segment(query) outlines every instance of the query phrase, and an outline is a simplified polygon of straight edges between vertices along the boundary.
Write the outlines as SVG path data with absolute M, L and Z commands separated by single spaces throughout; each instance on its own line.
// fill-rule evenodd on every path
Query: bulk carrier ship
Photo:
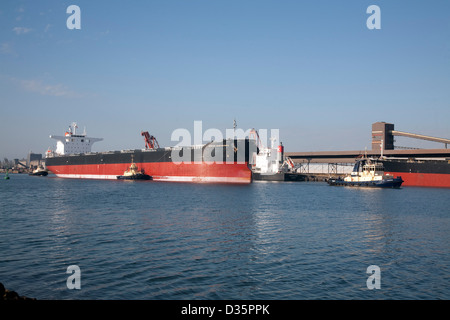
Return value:
M 253 181 L 305 181 L 305 176 L 296 172 L 296 168 L 292 159 L 284 155 L 284 147 L 281 141 L 278 146 L 275 144 L 276 138 L 271 138 L 271 147 L 264 147 L 257 131 L 253 129 L 250 132 L 249 137 L 253 137 L 256 142 L 258 152 L 253 154 L 252 167 Z
M 402 186 L 414 186 L 437 187 L 450 187 L 450 160 L 426 159 L 410 159 L 388 158 L 383 158 L 379 160 L 383 165 L 385 173 L 395 176 L 401 176 L 404 181 Z
M 450 154 L 446 146 L 450 143 L 450 139 L 440 138 L 395 130 L 393 123 L 377 122 L 372 124 L 372 149 L 374 152 L 373 156 L 380 155 L 379 161 L 383 164 L 385 173 L 395 176 L 401 176 L 404 181 L 402 186 L 444 187 L 450 187 Z M 429 149 L 407 148 L 401 147 L 395 148 L 394 144 L 396 135 L 397 136 L 446 144 L 444 149 Z
M 247 138 L 243 139 L 225 139 L 196 146 L 181 146 L 160 148 L 156 138 L 145 132 L 140 132 L 145 140 L 145 149 L 141 149 L 101 152 L 91 152 L 92 144 L 104 139 L 88 137 L 85 132 L 81 134 L 76 133 L 77 125 L 73 122 L 64 136 L 57 136 L 51 135 L 50 138 L 57 140 L 56 151 L 48 150 L 46 154 L 46 168 L 57 176 L 64 178 L 104 179 L 117 179 L 129 168 L 131 163 L 137 166 L 139 171 L 151 177 L 152 181 L 204 182 L 248 184 L 252 182 L 252 173 L 250 168 L 249 159 L 252 159 L 252 152 L 256 152 L 256 144 Z

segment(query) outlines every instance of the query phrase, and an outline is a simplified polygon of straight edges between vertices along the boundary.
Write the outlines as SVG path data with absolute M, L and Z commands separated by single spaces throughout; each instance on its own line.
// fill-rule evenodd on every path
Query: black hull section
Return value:
M 152 177 L 148 175 L 142 174 L 143 175 L 139 175 L 123 176 L 117 176 L 117 179 L 120 180 L 152 180 Z
M 387 188 L 400 188 L 403 182 L 402 178 L 401 177 L 397 177 L 397 178 L 381 180 L 381 181 L 358 182 L 354 181 L 350 182 L 351 181 L 346 181 L 342 179 L 332 179 L 328 180 L 328 184 L 331 186 L 341 186 L 360 187 L 364 187 Z
M 47 176 L 48 174 L 48 172 L 42 171 L 44 172 L 30 173 L 28 174 L 31 176 Z
M 138 163 L 154 163 L 182 161 L 189 162 L 207 162 L 240 163 L 249 163 L 250 155 L 257 151 L 254 140 L 244 139 L 238 139 L 234 140 L 224 140 L 219 142 L 215 142 L 198 147 L 160 148 L 152 150 L 143 150 L 139 149 L 133 150 L 104 152 L 81 154 L 65 155 L 46 158 L 46 166 L 89 165 L 112 164 L 124 164 L 133 162 Z
M 278 173 L 269 175 L 257 173 L 252 173 L 252 177 L 254 181 L 305 181 L 305 176 L 300 174 L 292 173 Z
M 403 172 L 408 173 L 422 173 L 429 174 L 427 173 L 436 174 L 450 174 L 450 161 L 444 160 L 411 160 L 389 159 L 383 160 L 377 160 L 383 163 L 384 169 L 387 172 L 395 172 L 399 173 Z

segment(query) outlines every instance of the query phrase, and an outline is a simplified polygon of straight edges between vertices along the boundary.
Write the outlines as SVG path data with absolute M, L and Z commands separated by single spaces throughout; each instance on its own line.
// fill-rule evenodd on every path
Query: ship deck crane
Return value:
M 262 144 L 261 140 L 259 136 L 258 131 L 253 128 L 253 129 L 250 130 L 249 135 L 249 139 L 254 139 L 259 153 L 259 150 L 263 149 L 265 147 Z
M 144 136 L 145 142 L 145 148 L 148 149 L 154 149 L 159 148 L 159 144 L 155 137 L 151 135 L 146 131 L 141 131 L 141 135 Z

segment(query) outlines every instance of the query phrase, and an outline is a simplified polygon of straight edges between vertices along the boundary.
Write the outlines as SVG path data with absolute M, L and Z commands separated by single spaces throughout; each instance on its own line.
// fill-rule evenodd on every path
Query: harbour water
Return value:
M 259 181 L 247 186 L 127 181 L 76 180 L 13 174 L 10 180 L 0 179 L 0 283 L 22 295 L 39 299 L 138 299 L 209 300 L 246 299 L 255 300 L 363 299 L 418 299 L 430 300 L 450 298 L 450 189 L 405 187 L 400 189 L 381 189 L 333 187 L 321 182 L 264 183 Z M 81 269 L 80 289 L 69 289 L 67 267 L 75 265 Z M 369 289 L 367 268 L 373 265 L 380 267 L 379 289 Z

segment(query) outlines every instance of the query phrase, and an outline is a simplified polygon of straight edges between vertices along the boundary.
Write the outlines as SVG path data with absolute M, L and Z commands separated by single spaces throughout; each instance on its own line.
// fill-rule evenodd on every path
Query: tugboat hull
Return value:
M 401 177 L 396 177 L 396 178 L 380 180 L 381 181 L 346 181 L 342 179 L 332 179 L 328 180 L 328 184 L 334 186 L 341 186 L 362 187 L 366 187 L 389 188 L 400 188 L 403 182 L 403 181 Z
M 48 172 L 46 171 L 39 171 L 41 172 L 37 172 L 29 173 L 29 175 L 34 176 L 47 176 L 48 174 Z
M 121 176 L 117 176 L 117 179 L 122 180 L 152 180 L 152 177 L 148 176 L 150 175 L 139 175 Z

